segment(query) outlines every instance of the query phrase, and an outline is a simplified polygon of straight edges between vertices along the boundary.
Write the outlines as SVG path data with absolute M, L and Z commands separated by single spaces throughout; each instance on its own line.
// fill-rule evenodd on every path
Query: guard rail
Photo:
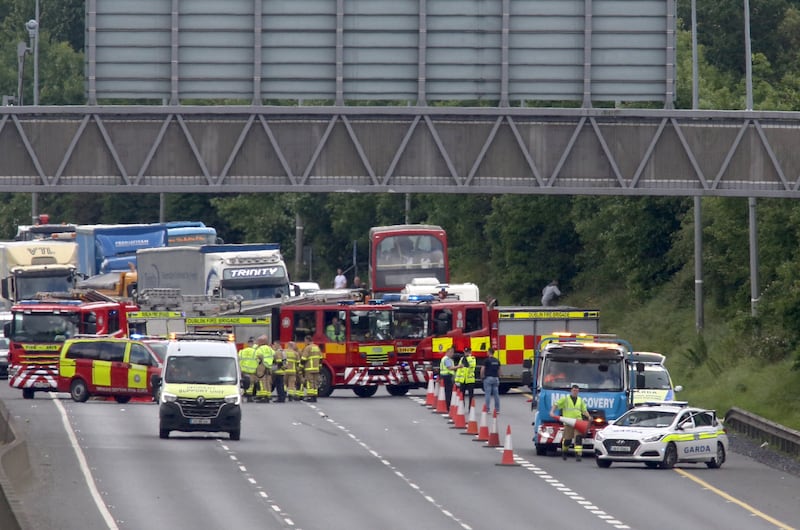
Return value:
M 791 429 L 747 411 L 733 406 L 725 415 L 725 426 L 734 431 L 742 433 L 750 438 L 767 442 L 772 449 L 778 450 L 795 458 L 800 457 L 800 431 Z

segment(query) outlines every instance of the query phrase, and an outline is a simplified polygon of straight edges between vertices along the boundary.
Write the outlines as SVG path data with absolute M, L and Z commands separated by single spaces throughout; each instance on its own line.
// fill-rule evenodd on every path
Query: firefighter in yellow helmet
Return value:
M 313 402 L 317 401 L 319 382 L 319 373 L 322 356 L 320 348 L 312 342 L 312 337 L 308 334 L 305 338 L 305 346 L 301 354 L 301 364 L 304 368 L 307 401 Z
M 288 343 L 284 351 L 284 383 L 289 401 L 301 400 L 298 396 L 297 381 L 297 370 L 299 362 L 299 353 L 297 350 L 296 343 L 292 341 Z
M 239 351 L 239 360 L 240 368 L 243 374 L 249 376 L 252 390 L 248 389 L 249 391 L 246 397 L 248 402 L 252 401 L 252 398 L 255 394 L 255 375 L 257 363 L 254 344 L 254 338 L 250 337 L 248 340 L 247 345 Z
M 257 346 L 255 352 L 257 360 L 257 370 L 255 374 L 257 382 L 257 386 L 255 390 L 255 396 L 258 401 L 270 402 L 272 390 L 272 367 L 274 360 L 275 353 L 268 343 L 268 339 L 266 335 L 261 335 L 256 340 Z

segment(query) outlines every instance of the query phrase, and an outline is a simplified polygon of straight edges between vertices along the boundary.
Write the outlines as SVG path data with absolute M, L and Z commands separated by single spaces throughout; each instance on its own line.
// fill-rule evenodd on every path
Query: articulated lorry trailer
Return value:
M 137 252 L 138 283 L 137 293 L 145 293 L 151 289 L 178 289 L 181 295 L 200 295 L 227 298 L 238 296 L 244 301 L 283 298 L 291 295 L 290 284 L 287 269 L 277 244 L 224 244 L 219 245 L 184 246 L 142 249 Z
M 121 224 L 119 225 L 78 225 L 76 239 L 79 250 L 78 272 L 85 277 L 90 277 L 105 273 L 130 270 L 136 267 L 136 253 L 138 249 L 157 247 L 166 247 L 168 240 L 168 230 L 165 224 Z

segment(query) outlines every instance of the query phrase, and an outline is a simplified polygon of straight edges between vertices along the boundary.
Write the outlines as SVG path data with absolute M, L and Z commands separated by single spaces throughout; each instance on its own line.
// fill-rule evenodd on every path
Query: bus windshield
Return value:
M 617 359 L 560 359 L 546 358 L 543 363 L 542 376 L 542 388 L 549 389 L 558 389 L 569 390 L 572 384 L 578 384 L 581 390 L 618 391 L 623 390 L 624 363 Z
M 446 236 L 440 229 L 430 234 L 400 233 L 381 237 L 373 236 L 371 255 L 372 288 L 376 291 L 399 291 L 415 278 L 425 277 L 430 278 L 434 277 L 440 282 L 445 283 L 449 282 Z

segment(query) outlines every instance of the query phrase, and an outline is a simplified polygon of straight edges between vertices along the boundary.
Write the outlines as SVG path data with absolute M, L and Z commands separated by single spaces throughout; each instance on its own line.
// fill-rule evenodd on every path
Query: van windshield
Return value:
M 222 357 L 192 356 L 173 356 L 168 359 L 165 371 L 164 379 L 166 383 L 222 384 L 237 384 L 237 360 L 233 358 Z

